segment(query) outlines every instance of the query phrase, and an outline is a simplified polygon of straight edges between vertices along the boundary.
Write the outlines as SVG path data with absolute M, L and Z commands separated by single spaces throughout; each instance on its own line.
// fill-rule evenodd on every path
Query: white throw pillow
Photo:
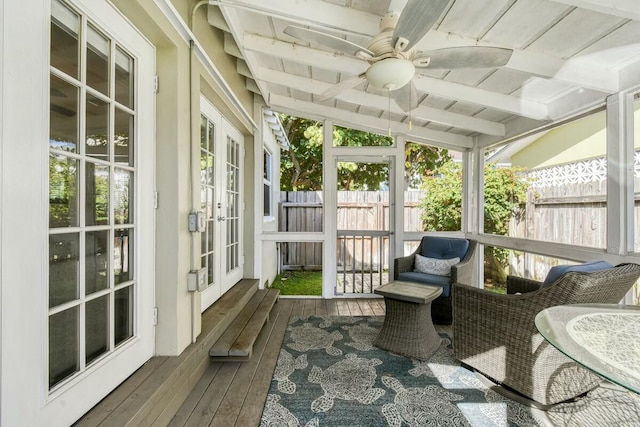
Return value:
M 461 261 L 459 257 L 448 259 L 427 258 L 416 253 L 415 258 L 415 270 L 413 271 L 437 275 L 448 276 L 451 274 L 451 267 Z

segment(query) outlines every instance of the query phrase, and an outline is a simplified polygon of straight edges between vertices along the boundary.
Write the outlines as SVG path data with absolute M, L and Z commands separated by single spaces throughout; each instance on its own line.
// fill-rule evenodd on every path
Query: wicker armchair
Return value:
M 455 357 L 496 382 L 544 405 L 550 405 L 573 398 L 594 388 L 601 382 L 601 378 L 574 362 L 547 343 L 537 330 L 534 323 L 536 314 L 547 307 L 566 304 L 597 303 L 618 303 L 640 276 L 640 264 L 622 264 L 613 268 L 594 272 L 567 272 L 546 288 L 538 289 L 540 282 L 520 278 L 508 277 L 508 292 L 526 292 L 519 295 L 503 295 L 456 283 L 453 288 L 453 340 Z
M 412 254 L 394 259 L 394 280 L 406 281 L 442 287 L 444 292 L 437 299 L 432 302 L 431 311 L 434 324 L 448 325 L 452 324 L 452 310 L 451 289 L 452 283 L 472 284 L 473 265 L 472 260 L 476 245 L 475 240 L 434 236 L 425 236 Z M 453 258 L 457 256 L 462 259 L 459 263 L 452 266 L 450 276 L 439 276 L 415 272 L 415 254 L 436 258 Z

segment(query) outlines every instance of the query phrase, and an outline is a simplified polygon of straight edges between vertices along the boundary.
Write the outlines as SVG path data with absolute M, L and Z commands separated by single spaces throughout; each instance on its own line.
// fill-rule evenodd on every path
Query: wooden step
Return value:
M 253 351 L 253 346 L 260 332 L 267 321 L 272 308 L 277 301 L 279 296 L 279 290 L 273 289 L 266 290 L 258 290 L 249 301 L 227 329 L 211 348 L 208 354 L 216 361 L 249 361 Z
M 258 289 L 258 279 L 242 279 L 202 314 L 202 331 L 196 342 L 191 344 L 178 356 L 158 356 L 154 357 L 80 419 L 74 426 L 86 427 L 105 426 L 136 426 L 167 425 L 209 366 L 212 361 L 208 353 L 209 348 L 223 335 L 228 327 L 241 312 L 243 308 L 254 296 Z

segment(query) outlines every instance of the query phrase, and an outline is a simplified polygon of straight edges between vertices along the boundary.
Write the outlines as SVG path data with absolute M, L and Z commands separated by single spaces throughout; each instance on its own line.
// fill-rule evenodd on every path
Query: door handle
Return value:
M 217 219 L 219 222 L 227 220 L 226 219 L 226 218 L 222 216 L 219 215 L 217 218 Z

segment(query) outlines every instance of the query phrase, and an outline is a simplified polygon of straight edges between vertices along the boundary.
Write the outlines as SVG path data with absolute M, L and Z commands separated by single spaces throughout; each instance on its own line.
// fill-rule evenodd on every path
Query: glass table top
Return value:
M 640 306 L 629 306 L 613 304 L 577 304 L 551 307 L 539 312 L 535 319 L 535 325 L 542 336 L 552 345 L 560 351 L 585 367 L 619 385 L 640 394 Z

